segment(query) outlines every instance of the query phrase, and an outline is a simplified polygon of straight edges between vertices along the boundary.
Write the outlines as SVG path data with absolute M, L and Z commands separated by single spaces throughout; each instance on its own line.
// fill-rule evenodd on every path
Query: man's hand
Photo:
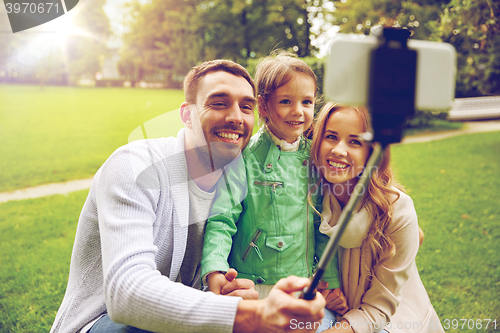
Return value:
M 349 311 L 349 308 L 347 304 L 347 300 L 341 289 L 337 288 L 338 289 L 332 289 L 322 290 L 321 293 L 324 297 L 326 301 L 326 308 L 341 315 L 343 315 Z
M 315 332 L 318 327 L 320 322 L 324 315 L 325 300 L 321 294 L 317 293 L 315 299 L 310 301 L 296 298 L 294 293 L 301 290 L 310 283 L 309 279 L 292 276 L 280 280 L 271 291 L 268 297 L 262 300 L 256 301 L 240 301 L 233 329 L 234 332 Z
M 252 280 L 246 279 L 236 279 L 238 273 L 235 269 L 231 268 L 224 274 L 220 272 L 214 272 L 210 273 L 207 277 L 207 281 L 209 290 L 216 294 L 231 296 L 238 296 L 248 300 L 254 300 L 258 299 L 258 292 L 254 288 L 254 284 Z

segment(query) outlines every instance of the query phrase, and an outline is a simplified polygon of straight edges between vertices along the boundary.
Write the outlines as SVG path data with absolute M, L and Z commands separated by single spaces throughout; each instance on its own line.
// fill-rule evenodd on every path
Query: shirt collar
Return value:
M 267 125 L 265 125 L 265 128 L 269 134 L 273 142 L 279 147 L 281 151 L 291 152 L 298 151 L 299 146 L 302 135 L 301 135 L 292 143 L 288 143 L 287 141 L 280 139 L 274 135 Z

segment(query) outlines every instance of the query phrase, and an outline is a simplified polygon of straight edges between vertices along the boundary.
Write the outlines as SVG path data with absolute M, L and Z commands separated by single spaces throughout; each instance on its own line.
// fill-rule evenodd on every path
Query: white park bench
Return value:
M 466 120 L 474 120 L 487 119 L 500 118 L 500 96 L 495 96 L 491 97 L 484 97 L 462 98 L 456 98 L 448 116 L 448 120 L 455 120 L 459 121 Z

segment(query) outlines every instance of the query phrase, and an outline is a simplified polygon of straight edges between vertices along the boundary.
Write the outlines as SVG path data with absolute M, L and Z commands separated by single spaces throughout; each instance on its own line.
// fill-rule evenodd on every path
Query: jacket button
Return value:
M 304 160 L 303 162 L 303 166 L 307 166 L 308 162 L 308 160 Z
M 270 163 L 268 163 L 266 167 L 269 169 L 272 168 L 272 164 Z
M 262 284 L 264 282 L 262 278 L 257 278 L 256 281 L 257 284 Z
M 277 244 L 278 247 L 281 248 L 283 247 L 284 243 L 281 241 L 280 240 Z

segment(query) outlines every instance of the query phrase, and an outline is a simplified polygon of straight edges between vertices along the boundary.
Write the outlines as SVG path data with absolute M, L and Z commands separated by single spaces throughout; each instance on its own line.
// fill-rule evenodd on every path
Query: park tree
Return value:
M 193 65 L 207 59 L 224 58 L 231 59 L 245 65 L 252 59 L 265 56 L 275 49 L 285 49 L 301 56 L 309 56 L 316 49 L 311 44 L 311 26 L 314 18 L 322 13 L 321 7 L 325 0 L 186 0 L 177 1 L 171 0 L 152 0 L 146 3 L 134 3 L 131 17 L 128 24 L 130 30 L 124 37 L 124 46 L 119 67 L 121 72 L 134 80 L 149 78 L 160 73 L 167 82 L 173 77 L 179 77 L 185 74 Z
M 145 3 L 136 2 L 132 4 L 131 16 L 128 22 L 130 30 L 124 37 L 124 47 L 122 51 L 122 60 L 119 65 L 120 71 L 133 82 L 151 78 L 164 78 L 168 81 L 173 79 L 177 73 L 184 72 L 194 64 L 199 59 L 199 40 L 195 37 L 198 23 L 196 9 L 198 1 L 194 0 L 180 1 L 165 0 L 167 1 L 153 1 Z
M 315 49 L 311 44 L 311 31 L 312 20 L 318 13 L 317 7 L 319 6 L 320 2 L 308 0 L 277 0 L 268 2 L 265 25 L 268 32 L 262 36 L 262 40 L 257 41 L 261 46 L 265 39 L 273 42 L 272 47 L 258 50 L 261 56 L 268 55 L 272 48 L 280 48 L 296 53 L 300 57 L 305 57 L 310 56 Z
M 246 59 L 267 55 L 274 49 L 278 48 L 287 49 L 296 53 L 300 56 L 310 55 L 311 49 L 309 34 L 310 24 L 308 8 L 311 1 L 297 0 L 250 0 L 246 1 L 236 0 L 221 0 L 212 2 L 208 5 L 200 7 L 201 21 L 206 23 L 200 27 L 200 33 L 204 36 L 206 56 L 224 57 L 245 63 Z
M 485 95 L 500 95 L 500 2 L 491 0 L 451 0 L 442 13 L 439 20 L 432 24 L 432 39 L 450 43 L 457 49 L 457 80 L 456 89 L 457 97 L 469 97 Z
M 403 27 L 412 31 L 412 38 L 418 39 L 440 41 L 451 43 L 457 49 L 457 74 L 456 97 L 465 97 L 500 94 L 500 36 L 500 2 L 492 0 L 409 0 L 402 1 L 382 0 L 359 1 L 351 0 L 333 1 L 334 5 L 324 15 L 326 28 L 336 24 L 339 28 L 339 32 L 368 34 L 377 26 Z
M 76 28 L 83 32 L 82 34 L 75 34 L 67 36 L 65 43 L 64 53 L 63 57 L 65 58 L 69 65 L 67 66 L 69 79 L 70 83 L 75 83 L 84 75 L 89 75 L 94 76 L 100 69 L 105 57 L 108 53 L 107 42 L 111 33 L 109 20 L 103 9 L 107 0 L 95 0 L 91 1 L 80 1 L 75 9 L 76 10 L 72 23 Z
M 197 33 L 200 22 L 197 10 L 198 0 L 166 0 L 162 1 L 153 1 L 145 3 L 135 2 L 131 4 L 131 14 L 127 22 L 130 31 L 123 37 L 124 45 L 119 65 L 119 69 L 122 74 L 134 83 L 146 79 L 160 79 L 172 83 L 177 76 L 185 74 L 200 58 L 200 46 L 202 42 Z
M 370 34 L 374 27 L 380 26 L 387 27 L 400 27 L 409 29 L 412 33 L 412 38 L 421 39 L 429 39 L 431 32 L 429 23 L 438 19 L 442 9 L 440 8 L 450 0 L 406 0 L 402 1 L 384 0 L 371 0 L 367 1 L 345 0 L 340 1 L 334 1 L 334 9 L 327 14 L 327 21 L 331 24 L 339 26 L 339 32 L 346 33 L 357 33 Z

